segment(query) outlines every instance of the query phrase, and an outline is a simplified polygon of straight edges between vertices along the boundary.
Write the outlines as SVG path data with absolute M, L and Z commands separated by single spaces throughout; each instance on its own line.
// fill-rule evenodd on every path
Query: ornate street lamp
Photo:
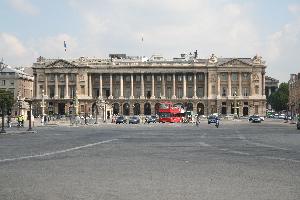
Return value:
M 25 99 L 25 102 L 29 103 L 29 127 L 27 131 L 32 131 L 32 123 L 31 118 L 32 120 L 32 113 L 31 115 L 32 109 L 32 99 Z
M 85 125 L 87 125 L 87 102 L 85 102 Z
M 237 104 L 236 100 L 237 96 L 237 92 L 235 90 L 233 95 L 234 101 L 234 119 L 235 119 L 239 118 L 237 116 Z
M 45 104 L 44 97 L 45 99 L 44 90 L 42 90 L 42 101 L 41 105 L 42 111 L 42 118 L 41 122 L 43 126 L 45 122 L 45 120 L 44 122 L 45 112 Z

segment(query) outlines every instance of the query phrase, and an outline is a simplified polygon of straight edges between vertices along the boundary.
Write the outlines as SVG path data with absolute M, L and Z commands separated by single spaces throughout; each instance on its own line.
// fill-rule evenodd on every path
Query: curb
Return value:
M 8 131 L 5 133 L 1 133 L 0 135 L 4 135 L 17 134 L 30 134 L 37 133 L 37 131 Z

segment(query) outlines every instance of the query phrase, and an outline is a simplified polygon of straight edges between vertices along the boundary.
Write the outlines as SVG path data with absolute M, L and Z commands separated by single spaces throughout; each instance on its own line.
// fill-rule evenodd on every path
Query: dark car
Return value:
M 208 124 L 214 123 L 218 123 L 216 122 L 220 119 L 218 117 L 214 115 L 210 115 L 208 118 Z
M 156 123 L 157 122 L 157 118 L 154 114 L 153 116 L 150 116 L 146 117 L 146 119 L 145 123 Z
M 300 121 L 298 121 L 297 124 L 297 129 L 300 130 Z
M 132 116 L 134 117 L 130 117 L 129 120 L 129 124 L 139 124 L 140 122 L 140 118 L 137 116 Z
M 259 116 L 252 116 L 251 121 L 249 118 L 249 122 L 250 121 L 253 123 L 261 123 L 262 120 L 261 119 Z
M 120 124 L 123 123 L 123 124 L 127 123 L 127 119 L 123 116 L 119 116 L 118 118 L 117 116 L 116 123 L 116 124 Z

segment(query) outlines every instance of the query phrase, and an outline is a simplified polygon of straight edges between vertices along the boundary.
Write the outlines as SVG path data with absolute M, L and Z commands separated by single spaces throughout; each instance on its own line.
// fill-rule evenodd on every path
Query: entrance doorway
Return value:
M 128 116 L 129 116 L 130 112 L 130 105 L 128 103 L 124 103 L 123 106 L 123 115 Z
M 204 115 L 204 105 L 202 103 L 198 103 L 197 106 L 197 114 L 200 115 Z
M 248 107 L 243 107 L 243 116 L 248 116 L 249 115 L 248 111 Z
M 134 110 L 134 115 L 140 115 L 140 104 L 139 103 L 135 103 L 134 105 L 133 112 Z
M 144 115 L 151 115 L 151 107 L 150 103 L 145 103 L 144 106 Z
M 65 103 L 58 103 L 58 114 L 61 115 L 65 115 Z

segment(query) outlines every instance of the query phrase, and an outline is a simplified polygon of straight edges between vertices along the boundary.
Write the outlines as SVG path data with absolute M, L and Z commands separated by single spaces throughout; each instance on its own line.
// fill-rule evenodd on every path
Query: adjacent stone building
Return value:
M 158 55 L 152 56 L 149 60 L 142 57 L 129 57 L 123 54 L 110 55 L 110 59 L 100 59 L 82 58 L 70 60 L 38 58 L 37 62 L 33 64 L 33 73 L 35 78 L 34 89 L 35 107 L 37 114 L 41 113 L 40 105 L 43 91 L 46 104 L 46 114 L 66 114 L 72 111 L 74 95 L 78 97 L 79 103 L 78 107 L 79 113 L 95 114 L 98 105 L 97 100 L 102 99 L 112 108 L 112 113 L 106 113 L 110 115 L 114 114 L 131 115 L 148 115 L 158 113 L 159 102 L 170 101 L 198 114 L 207 115 L 214 113 L 219 113 L 224 115 L 233 114 L 236 105 L 239 116 L 246 116 L 254 114 L 265 115 L 266 107 L 265 84 L 265 63 L 259 55 L 252 58 L 218 58 L 214 55 L 206 59 L 200 59 L 195 51 L 195 55 L 188 55 L 183 54 L 178 58 L 167 60 Z
M 28 107 L 27 103 L 24 102 L 24 99 L 31 99 L 33 96 L 33 84 L 34 80 L 32 76 L 20 70 L 18 70 L 9 66 L 5 66 L 5 67 L 0 73 L 0 89 L 4 89 L 5 90 L 10 91 L 14 94 L 14 98 L 16 103 L 12 111 L 12 115 L 15 116 L 13 115 L 21 114 L 26 115 L 26 114 Z
M 279 80 L 276 79 L 268 76 L 265 76 L 265 89 L 266 97 L 268 97 L 273 93 L 277 91 L 279 87 Z M 272 108 L 270 104 L 268 104 L 267 107 L 270 110 L 272 110 Z
M 289 83 L 289 111 L 290 111 L 292 116 L 297 115 L 295 114 L 300 114 L 300 73 L 296 74 L 292 74 L 290 75 L 290 79 L 288 83 Z

